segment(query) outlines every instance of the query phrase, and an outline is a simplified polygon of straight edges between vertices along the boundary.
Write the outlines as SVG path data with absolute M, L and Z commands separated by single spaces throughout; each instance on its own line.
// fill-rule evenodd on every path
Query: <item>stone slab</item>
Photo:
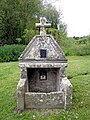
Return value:
M 56 92 L 44 93 L 38 93 L 29 92 L 25 93 L 25 108 L 54 108 L 52 109 L 57 108 L 57 109 L 60 108 L 64 108 L 64 94 L 60 92 Z
M 40 62 L 36 63 L 26 62 L 21 62 L 23 63 L 19 63 L 20 68 L 21 67 L 25 67 L 24 66 L 27 68 L 56 68 L 67 67 L 67 63 L 51 63 L 53 62 L 49 63 L 44 63 L 46 62 L 38 63 Z

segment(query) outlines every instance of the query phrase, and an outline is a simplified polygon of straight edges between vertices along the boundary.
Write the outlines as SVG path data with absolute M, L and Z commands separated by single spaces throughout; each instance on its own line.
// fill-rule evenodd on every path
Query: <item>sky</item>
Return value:
M 61 10 L 63 14 L 63 20 L 62 18 L 63 22 L 65 22 L 66 23 L 68 27 L 67 28 L 68 36 L 70 37 L 77 36 L 75 37 L 80 37 L 85 36 L 90 34 L 90 0 L 49 0 L 52 4 L 52 5 L 56 7 L 57 10 L 61 9 Z

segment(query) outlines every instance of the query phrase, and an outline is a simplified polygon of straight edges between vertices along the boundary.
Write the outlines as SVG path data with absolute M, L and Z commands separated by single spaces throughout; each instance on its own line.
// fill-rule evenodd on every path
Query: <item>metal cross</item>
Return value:
M 40 29 L 40 35 L 42 36 L 46 35 L 45 27 L 46 28 L 47 28 L 51 26 L 51 24 L 50 23 L 46 23 L 47 21 L 45 17 L 40 17 L 40 23 L 36 23 L 36 27 L 39 27 Z

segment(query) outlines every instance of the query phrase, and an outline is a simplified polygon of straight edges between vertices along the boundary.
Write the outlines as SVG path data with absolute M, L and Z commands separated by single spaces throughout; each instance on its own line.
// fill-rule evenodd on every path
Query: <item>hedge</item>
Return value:
M 5 46 L 0 46 L 0 62 L 4 62 L 17 61 L 22 52 L 25 48 L 25 45 L 3 45 Z

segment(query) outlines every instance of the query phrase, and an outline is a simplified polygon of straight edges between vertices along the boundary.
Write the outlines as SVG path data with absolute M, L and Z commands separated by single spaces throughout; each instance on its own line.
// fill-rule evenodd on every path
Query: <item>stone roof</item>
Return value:
M 67 59 L 66 59 L 64 54 L 62 50 L 55 40 L 54 40 L 53 36 L 49 35 L 42 36 L 40 35 L 36 35 L 29 43 L 26 48 L 21 55 L 19 59 L 19 60 L 24 61 L 28 61 L 26 60 L 33 61 L 67 61 Z M 47 54 L 46 58 L 41 58 L 40 55 L 40 50 L 42 49 L 46 50 Z

